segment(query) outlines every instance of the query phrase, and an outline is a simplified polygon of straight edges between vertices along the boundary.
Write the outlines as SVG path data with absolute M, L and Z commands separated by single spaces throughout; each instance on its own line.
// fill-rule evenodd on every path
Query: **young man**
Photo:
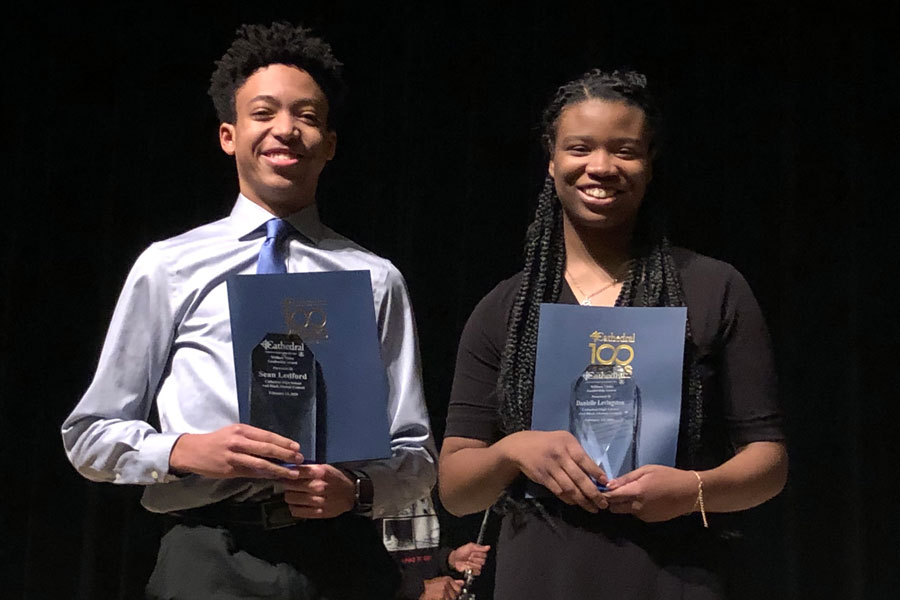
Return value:
M 147 595 L 162 598 L 386 598 L 392 596 L 397 575 L 370 518 L 396 511 L 428 493 L 434 481 L 433 445 L 423 400 L 413 318 L 403 279 L 394 266 L 333 232 L 319 221 L 315 201 L 318 176 L 336 151 L 335 123 L 343 91 L 340 68 L 328 45 L 302 28 L 277 22 L 269 27 L 243 25 L 212 76 L 210 92 L 221 121 L 219 134 L 222 150 L 235 157 L 241 191 L 230 216 L 150 246 L 137 260 L 127 280 L 113 316 L 93 382 L 61 429 L 67 454 L 80 473 L 91 480 L 146 485 L 142 504 L 151 511 L 169 513 L 173 524 L 164 537 Z M 239 423 L 225 278 L 235 273 L 332 271 L 370 270 L 382 355 L 388 374 L 392 458 L 364 463 L 346 471 L 330 465 L 282 466 L 302 462 L 302 449 L 291 439 Z M 155 403 L 160 429 L 146 422 Z

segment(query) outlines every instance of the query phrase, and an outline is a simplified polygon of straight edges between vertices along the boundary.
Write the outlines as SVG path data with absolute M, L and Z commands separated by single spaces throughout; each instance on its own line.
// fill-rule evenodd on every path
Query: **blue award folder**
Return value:
M 588 453 L 611 479 L 646 464 L 675 465 L 680 416 L 686 307 L 597 307 L 557 304 L 541 304 L 540 311 L 532 421 L 534 430 L 567 430 L 573 433 Z
M 370 275 L 368 271 L 323 272 L 232 276 L 227 282 L 240 421 L 298 440 L 306 462 L 335 463 L 391 457 L 387 408 L 388 386 L 376 325 Z

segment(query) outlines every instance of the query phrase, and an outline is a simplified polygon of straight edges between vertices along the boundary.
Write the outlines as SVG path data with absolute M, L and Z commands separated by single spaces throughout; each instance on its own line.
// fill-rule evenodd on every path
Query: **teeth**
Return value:
M 609 190 L 602 188 L 593 187 L 584 189 L 584 193 L 592 197 L 600 199 L 611 197 L 615 193 L 611 190 Z
M 271 153 L 267 155 L 275 159 L 281 159 L 283 160 L 288 159 L 292 159 L 293 155 L 292 154 L 284 153 Z

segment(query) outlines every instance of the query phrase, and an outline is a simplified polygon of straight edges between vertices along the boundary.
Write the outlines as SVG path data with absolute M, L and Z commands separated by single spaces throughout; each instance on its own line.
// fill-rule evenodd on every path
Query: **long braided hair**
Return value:
M 506 345 L 503 351 L 497 389 L 500 406 L 501 427 L 506 434 L 530 428 L 532 408 L 539 311 L 539 304 L 556 302 L 560 295 L 564 278 L 566 258 L 563 230 L 563 211 L 552 179 L 548 177 L 539 196 L 535 218 L 527 230 L 522 280 L 509 316 Z M 665 231 L 661 205 L 647 197 L 640 208 L 632 241 L 632 256 L 629 272 L 615 306 L 686 306 L 684 294 Z M 560 87 L 542 116 L 542 142 L 552 156 L 559 117 L 566 108 L 590 99 L 625 103 L 642 109 L 651 139 L 650 151 L 653 156 L 658 146 L 660 115 L 648 92 L 646 76 L 632 71 L 605 72 L 594 70 Z M 681 427 L 677 461 L 684 466 L 696 464 L 700 456 L 700 444 L 704 413 L 700 374 L 689 322 L 686 331 Z

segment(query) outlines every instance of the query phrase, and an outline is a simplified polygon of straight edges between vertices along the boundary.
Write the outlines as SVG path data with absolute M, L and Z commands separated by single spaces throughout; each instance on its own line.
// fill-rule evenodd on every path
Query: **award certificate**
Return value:
M 541 304 L 540 311 L 532 418 L 532 430 L 569 430 L 610 479 L 646 464 L 674 465 L 680 418 L 686 307 L 591 307 L 557 304 Z
M 391 457 L 387 407 L 388 387 L 376 325 L 370 276 L 368 271 L 323 272 L 232 276 L 227 282 L 240 421 L 299 441 L 306 462 L 335 463 Z

